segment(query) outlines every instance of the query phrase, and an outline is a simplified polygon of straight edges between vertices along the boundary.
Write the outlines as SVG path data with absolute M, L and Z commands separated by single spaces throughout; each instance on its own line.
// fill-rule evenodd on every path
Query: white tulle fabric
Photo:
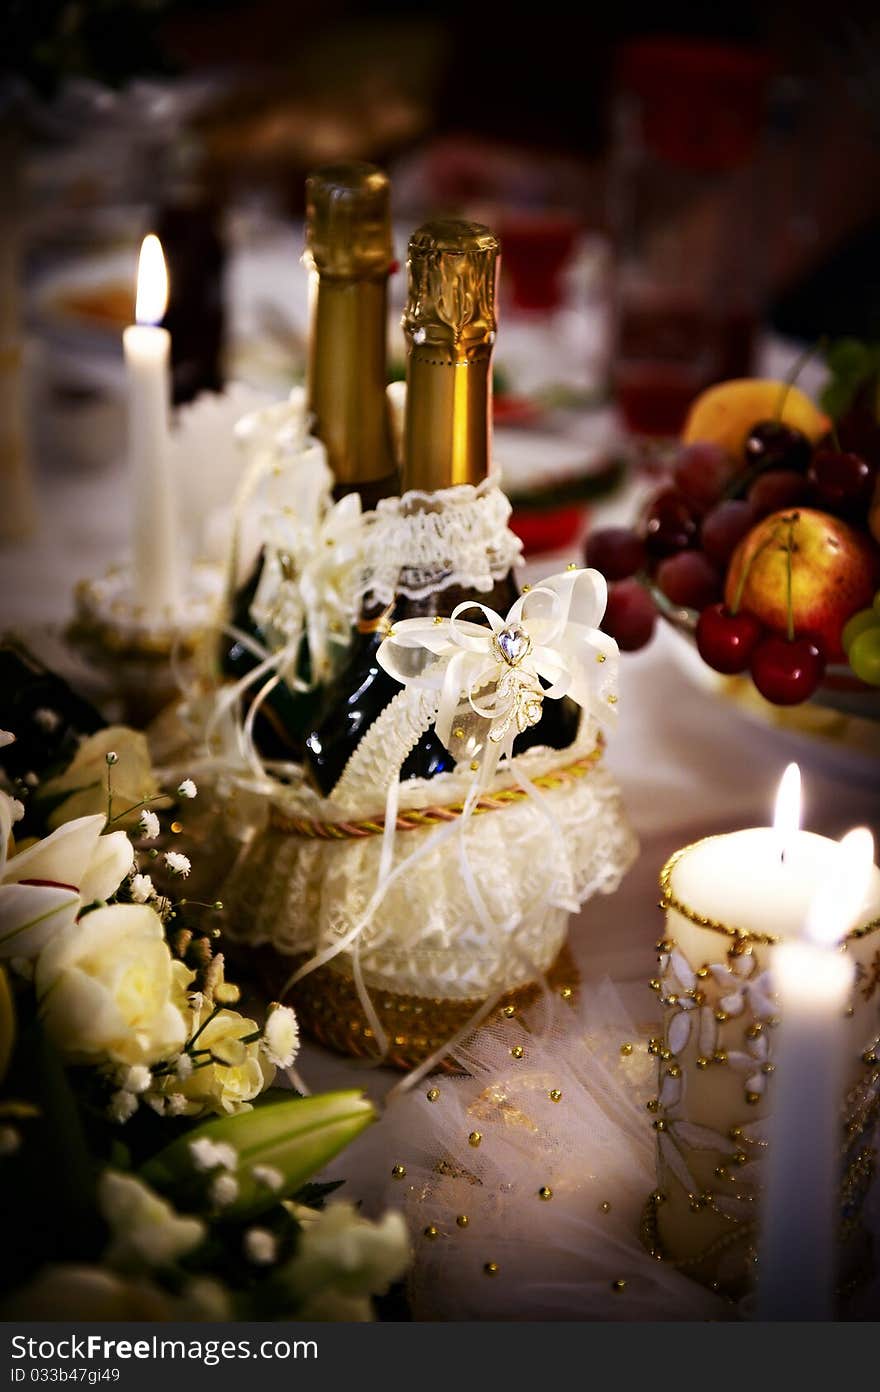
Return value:
M 411 491 L 398 498 L 380 500 L 364 532 L 364 589 L 371 592 L 379 603 L 390 604 L 397 594 L 417 599 L 454 585 L 485 593 L 520 563 L 522 544 L 508 526 L 512 505 L 491 478 L 478 486 L 462 485 L 431 493 Z
M 269 826 L 254 842 L 224 894 L 224 902 L 241 903 L 242 913 L 230 912 L 231 931 L 250 944 L 269 943 L 285 954 L 327 959 L 351 976 L 357 967 L 367 986 L 399 993 L 478 1001 L 535 979 L 551 965 L 564 940 L 568 914 L 594 893 L 612 893 L 635 856 L 636 844 L 624 814 L 617 785 L 600 763 L 581 778 L 540 794 L 540 808 L 530 797 L 483 816 L 397 833 L 381 899 L 376 903 L 384 847 L 382 836 L 310 841 Z M 466 770 L 401 784 L 399 810 L 460 802 L 473 785 L 473 774 Z M 334 820 L 376 812 L 377 790 L 374 784 L 371 804 L 341 810 L 338 804 L 300 791 L 274 797 L 279 810 Z M 582 756 L 595 745 L 596 726 L 585 720 L 582 736 L 569 751 L 534 749 L 517 760 L 529 780 Z M 516 783 L 513 772 L 500 773 L 492 791 Z M 544 853 L 549 835 L 555 837 L 553 855 Z M 483 918 L 474 904 L 475 892 L 485 911 Z
M 614 987 L 608 981 L 583 989 L 578 1009 L 554 997 L 550 1018 L 542 999 L 523 1021 L 496 1016 L 455 1053 L 469 1077 L 431 1080 L 439 1096 L 429 1101 L 427 1084 L 392 1103 L 383 1121 L 385 1153 L 406 1170 L 405 1180 L 389 1180 L 384 1203 L 402 1208 L 411 1231 L 414 1255 L 409 1291 L 414 1318 L 426 1320 L 713 1320 L 737 1318 L 738 1308 L 650 1256 L 638 1237 L 645 1201 L 656 1185 L 656 1146 L 645 1104 L 656 1088 L 656 1065 Z M 486 1275 L 485 1264 L 497 1262 L 497 1274 Z M 477 1148 L 467 1140 L 475 1130 L 481 1135 Z M 633 1044 L 632 1054 L 621 1055 L 622 1043 Z M 437 1238 L 425 1237 L 428 1226 L 439 1230 Z M 524 1054 L 517 1060 L 510 1051 L 519 1044 Z

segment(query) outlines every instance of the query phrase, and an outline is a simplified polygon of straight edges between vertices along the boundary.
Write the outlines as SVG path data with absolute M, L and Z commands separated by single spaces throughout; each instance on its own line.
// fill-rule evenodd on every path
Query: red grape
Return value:
M 845 515 L 859 514 L 866 508 L 872 495 L 875 470 L 856 452 L 821 449 L 816 452 L 808 472 L 814 500 L 820 507 Z
M 790 469 L 769 471 L 757 478 L 748 491 L 747 498 L 752 508 L 755 522 L 774 512 L 806 504 L 809 499 L 809 485 L 804 475 Z
M 682 447 L 673 471 L 673 481 L 680 494 L 693 508 L 702 513 L 717 502 L 737 471 L 737 464 L 721 447 L 709 442 L 698 442 Z
M 754 616 L 743 610 L 734 615 L 720 602 L 704 609 L 699 618 L 696 630 L 697 647 L 704 661 L 716 671 L 728 675 L 741 672 L 748 668 L 752 654 L 763 632 L 762 626 Z
M 750 503 L 744 500 L 728 500 L 718 504 L 703 520 L 701 535 L 701 545 L 708 557 L 719 569 L 724 570 L 738 544 L 754 524 L 755 519 Z
M 656 577 L 660 589 L 673 604 L 694 609 L 701 610 L 719 598 L 721 589 L 718 572 L 702 552 L 691 549 L 666 558 L 658 566 Z
M 694 542 L 696 535 L 696 520 L 693 510 L 675 489 L 669 487 L 660 491 L 648 506 L 646 517 L 646 545 L 650 553 L 655 556 L 669 555 L 685 549 Z
M 754 649 L 751 662 L 751 673 L 756 688 L 769 701 L 778 705 L 794 705 L 806 700 L 817 688 L 824 674 L 825 660 L 817 644 L 808 637 L 795 638 L 792 642 L 776 634 L 764 638 Z
M 636 579 L 625 579 L 610 586 L 605 614 L 601 625 L 604 631 L 615 639 L 621 651 L 634 651 L 646 645 L 653 635 L 656 621 L 656 611 L 652 600 L 646 589 Z
M 645 565 L 645 543 L 632 529 L 621 527 L 606 527 L 589 533 L 586 545 L 586 564 L 600 571 L 609 582 L 625 579 L 633 575 Z

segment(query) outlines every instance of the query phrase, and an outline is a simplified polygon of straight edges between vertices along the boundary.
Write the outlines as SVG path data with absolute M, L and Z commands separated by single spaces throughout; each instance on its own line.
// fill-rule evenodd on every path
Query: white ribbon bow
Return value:
M 599 630 L 607 598 L 607 585 L 600 572 L 570 568 L 522 594 L 504 617 L 480 602 L 470 600 L 458 605 L 449 618 L 418 618 L 397 622 L 378 650 L 378 663 L 400 683 L 439 692 L 435 731 L 446 747 L 460 758 L 481 753 L 479 784 L 487 784 L 502 757 L 510 758 L 515 738 L 541 720 L 545 700 L 568 696 L 606 725 L 615 715 L 618 647 L 613 639 Z M 476 608 L 486 622 L 469 622 L 461 616 Z

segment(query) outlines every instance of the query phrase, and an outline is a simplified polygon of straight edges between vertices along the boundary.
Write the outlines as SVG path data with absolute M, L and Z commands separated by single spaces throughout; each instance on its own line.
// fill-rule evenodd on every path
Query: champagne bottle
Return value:
M 499 245 L 490 230 L 474 222 L 440 221 L 424 225 L 410 239 L 408 263 L 408 300 L 402 323 L 407 340 L 407 381 L 400 514 L 442 506 L 437 493 L 463 485 L 481 485 L 491 474 L 491 373 L 496 328 L 495 291 Z M 315 783 L 325 795 L 330 793 L 364 733 L 401 688 L 379 665 L 375 655 L 390 625 L 405 618 L 429 615 L 447 616 L 463 601 L 474 598 L 505 614 L 520 593 L 511 571 L 499 577 L 491 591 L 476 593 L 437 574 L 437 587 L 416 597 L 406 593 L 407 569 L 418 564 L 417 556 L 399 555 L 400 590 L 392 603 L 384 606 L 368 595 L 349 661 L 338 678 L 325 691 L 320 716 L 307 740 L 306 762 Z M 576 705 L 566 700 L 547 702 L 541 723 L 518 737 L 514 752 L 539 744 L 564 749 L 576 738 L 579 716 Z M 403 763 L 401 778 L 430 777 L 454 767 L 455 759 L 430 729 Z
M 322 442 L 335 480 L 334 498 L 359 491 L 365 510 L 397 490 L 398 482 L 386 392 L 387 296 L 392 260 L 389 181 L 384 173 L 370 164 L 354 163 L 327 167 L 309 176 L 306 186 L 307 209 L 305 263 L 310 271 L 310 319 L 306 391 L 312 434 Z M 256 744 L 265 758 L 298 759 L 302 754 L 302 738 L 317 704 L 316 692 L 297 693 L 281 682 L 262 706 L 255 729 Z M 250 612 L 262 568 L 262 552 L 253 571 L 236 594 L 232 612 L 233 625 L 265 647 L 266 639 Z M 232 640 L 221 657 L 222 671 L 231 678 L 241 677 L 255 666 L 257 660 L 244 643 Z M 310 675 L 309 655 L 304 642 L 298 673 L 307 681 Z

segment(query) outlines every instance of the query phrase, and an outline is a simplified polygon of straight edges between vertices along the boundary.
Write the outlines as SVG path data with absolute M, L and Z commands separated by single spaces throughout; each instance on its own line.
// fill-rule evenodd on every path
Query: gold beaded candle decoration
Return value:
M 658 1059 L 658 1093 L 649 1105 L 658 1142 L 658 1185 L 645 1210 L 645 1240 L 654 1251 L 705 1283 L 738 1297 L 749 1288 L 754 1267 L 762 1152 L 766 1146 L 766 1119 L 773 1105 L 774 1031 L 779 1022 L 772 981 L 773 944 L 801 933 L 812 896 L 829 873 L 838 843 L 810 832 L 795 831 L 782 846 L 778 834 L 767 827 L 707 838 L 674 854 L 662 870 L 660 881 L 666 929 L 657 945 L 659 968 L 651 984 L 664 1008 L 663 1035 L 648 1046 Z M 872 1128 L 880 1106 L 880 872 L 875 866 L 855 925 L 840 947 L 856 959 L 855 985 L 845 1024 L 849 1039 L 845 1095 L 841 1099 L 841 1145 L 843 1156 L 841 1238 L 847 1247 L 842 1270 L 855 1265 L 860 1247 L 860 1208 L 873 1171 Z

